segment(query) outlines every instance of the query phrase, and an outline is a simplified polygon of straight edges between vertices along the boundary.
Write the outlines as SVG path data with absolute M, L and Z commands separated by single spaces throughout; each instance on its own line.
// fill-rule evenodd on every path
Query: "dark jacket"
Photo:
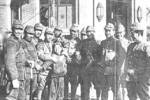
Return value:
M 20 46 L 20 43 L 18 39 L 13 36 L 10 36 L 6 42 L 4 46 L 5 62 L 7 73 L 8 71 L 8 76 L 10 79 L 11 80 L 17 79 L 22 80 L 24 80 L 25 70 L 25 63 L 26 59 L 24 50 L 23 49 L 21 44 Z

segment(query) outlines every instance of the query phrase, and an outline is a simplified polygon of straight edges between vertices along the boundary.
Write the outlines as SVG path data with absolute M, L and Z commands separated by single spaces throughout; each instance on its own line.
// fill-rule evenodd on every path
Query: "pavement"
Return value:
M 96 92 L 93 85 L 92 86 L 90 89 L 90 100 L 96 100 Z M 4 87 L 0 86 L 0 100 L 5 100 L 6 94 L 4 93 L 5 91 Z M 81 100 L 80 95 L 81 93 L 80 88 L 80 84 L 77 89 L 76 98 L 76 100 Z M 113 100 L 113 95 L 112 91 L 109 91 L 109 95 L 108 98 L 109 96 L 108 100 Z M 42 100 L 48 100 L 46 99 L 48 95 L 47 91 L 46 91 L 42 94 L 44 94 L 44 99 Z M 127 96 L 127 92 L 125 88 L 125 99 L 123 100 L 129 100 Z M 71 94 L 70 85 L 69 86 L 69 96 Z M 100 100 L 100 99 L 99 98 L 99 100 Z

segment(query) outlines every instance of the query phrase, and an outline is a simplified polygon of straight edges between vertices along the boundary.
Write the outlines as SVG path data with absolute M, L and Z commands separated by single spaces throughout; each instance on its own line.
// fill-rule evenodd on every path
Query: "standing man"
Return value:
M 94 63 L 97 59 L 99 55 L 98 53 L 100 53 L 96 50 L 98 50 L 97 47 L 98 49 L 98 45 L 95 39 L 94 35 L 95 31 L 93 27 L 89 26 L 87 26 L 86 31 L 87 36 L 88 38 L 82 41 L 83 42 L 79 45 L 78 49 L 80 52 L 82 58 L 81 61 L 82 66 L 81 69 L 82 70 L 81 73 L 82 82 L 81 86 L 82 96 L 82 100 L 89 100 L 89 96 L 91 84 L 91 81 L 94 85 L 94 88 L 97 89 L 97 84 L 98 86 L 96 79 L 97 81 L 96 76 L 94 65 Z
M 117 39 L 120 39 L 118 40 L 122 43 L 121 44 L 125 51 L 125 53 L 127 53 L 127 49 L 130 43 L 130 41 L 125 38 L 125 30 L 124 26 L 120 23 L 118 25 L 117 23 L 116 30 L 116 34 L 115 35 Z M 124 71 L 125 63 L 125 59 L 127 58 L 124 58 L 123 64 L 121 68 L 121 75 L 119 76 L 120 78 L 119 77 L 118 87 L 120 87 L 120 93 L 123 94 L 119 96 L 122 96 L 122 99 L 126 98 L 125 97 L 125 76 L 124 78 L 125 74 L 125 69 Z
M 34 63 L 31 64 L 33 64 L 32 69 L 29 64 L 27 64 L 25 65 L 26 69 L 25 67 L 26 73 L 26 81 L 25 86 L 26 96 L 26 100 L 28 100 L 32 97 L 31 96 L 35 91 L 37 84 L 37 72 L 43 69 L 41 68 L 40 64 L 42 63 L 38 61 L 38 58 L 36 49 L 33 43 L 32 44 L 32 40 L 33 38 L 35 33 L 34 32 L 34 27 L 30 26 L 26 26 L 24 32 L 24 36 L 21 42 L 26 55 L 26 58 Z M 33 78 L 31 81 L 31 76 L 33 73 Z M 32 72 L 30 71 L 33 70 Z M 31 83 L 32 80 L 32 85 Z
M 83 40 L 87 39 L 86 28 L 85 26 L 81 31 L 80 34 L 81 32 L 81 40 Z
M 35 33 L 33 38 L 32 41 L 35 47 L 36 47 L 37 44 L 42 41 L 40 38 L 42 34 L 43 29 L 43 25 L 40 23 L 36 23 L 34 26 L 34 31 Z
M 114 97 L 113 95 L 114 100 L 118 100 L 122 99 L 120 97 L 120 93 L 117 91 L 119 90 L 118 83 L 122 65 L 125 57 L 125 50 L 123 49 L 121 44 L 119 40 L 118 40 L 114 37 L 115 31 L 114 25 L 112 23 L 108 23 L 105 27 L 105 31 L 106 39 L 101 42 L 102 52 L 101 63 L 100 65 L 103 69 L 103 75 L 101 77 L 103 76 L 101 83 L 103 83 L 100 85 L 102 85 L 101 87 L 102 91 L 101 100 L 108 100 L 108 92 L 111 87 Z
M 54 37 L 53 41 L 54 43 L 59 42 L 63 43 L 62 42 L 62 28 L 59 27 L 61 26 L 56 26 L 54 29 Z
M 49 88 L 48 88 L 50 92 L 50 83 L 48 82 L 47 81 L 51 79 L 51 76 L 48 76 L 52 74 L 51 71 L 52 73 L 51 68 L 52 63 L 53 65 L 53 59 L 55 58 L 52 58 L 52 53 L 53 47 L 52 49 L 53 45 L 53 41 L 52 41 L 54 37 L 54 33 L 53 33 L 52 29 L 48 28 L 47 27 L 44 34 L 45 38 L 44 41 L 40 42 L 37 46 L 37 50 L 39 59 L 43 62 L 45 66 L 43 66 L 43 70 L 39 72 L 38 77 L 38 100 L 41 100 L 42 93 L 44 89 L 46 81 L 48 84 Z M 49 96 L 49 100 L 50 100 L 50 94 Z
M 67 52 L 70 58 L 71 58 L 71 62 L 69 62 L 67 67 L 68 67 L 67 77 L 66 75 L 65 80 L 65 97 L 67 100 L 68 96 L 68 84 L 70 80 L 71 88 L 71 100 L 75 100 L 75 98 L 77 87 L 79 83 L 78 84 L 79 70 L 79 63 L 77 62 L 76 53 L 76 48 L 78 45 L 80 41 L 81 40 L 77 37 L 79 32 L 78 25 L 75 24 L 71 26 L 70 31 L 70 35 L 63 36 L 64 40 L 63 38 L 64 42 L 63 40 L 64 45 L 63 43 L 64 46 L 67 50 Z
M 134 23 L 136 24 L 132 24 L 131 31 L 131 35 L 134 42 L 129 45 L 127 52 L 127 60 L 126 67 L 125 67 L 127 71 L 126 84 L 129 100 L 137 100 L 137 97 L 141 98 L 139 99 L 142 100 L 150 100 L 149 88 L 150 72 L 150 46 L 146 41 L 145 42 L 143 37 L 144 33 L 144 29 L 139 25 L 141 24 Z
M 5 61 L 6 69 L 8 73 L 7 76 L 8 74 L 9 81 L 10 81 L 12 85 L 10 87 L 10 91 L 7 97 L 6 96 L 6 100 L 25 100 L 25 92 L 24 87 L 25 81 L 24 77 L 25 73 L 25 63 L 26 59 L 25 54 L 22 48 L 22 45 L 20 43 L 21 37 L 22 39 L 23 31 L 23 25 L 21 21 L 20 20 L 16 20 L 13 22 L 12 29 L 12 33 L 11 35 L 6 42 L 4 48 Z

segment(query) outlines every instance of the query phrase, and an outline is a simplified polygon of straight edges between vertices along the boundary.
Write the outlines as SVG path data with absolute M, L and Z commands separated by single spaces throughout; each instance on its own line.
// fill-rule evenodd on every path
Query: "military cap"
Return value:
M 52 34 L 53 35 L 54 34 L 52 29 L 47 27 L 45 31 L 45 34 Z
M 115 28 L 113 24 L 112 23 L 108 23 L 105 27 L 104 29 L 107 30 L 109 30 L 113 29 L 114 31 Z
M 131 26 L 131 30 L 133 31 L 138 30 L 144 30 L 142 26 L 141 25 L 137 23 L 133 23 Z
M 21 20 L 15 20 L 12 25 L 12 28 L 22 29 L 23 31 L 23 27 L 24 28 Z
M 116 31 L 120 31 L 118 32 L 123 31 L 125 30 L 125 26 L 124 28 L 123 24 L 119 23 L 118 25 L 117 23 L 116 30 Z
M 26 29 L 24 30 L 26 34 L 34 34 L 34 27 L 30 25 L 28 25 L 24 28 Z
M 40 23 L 36 23 L 34 27 L 34 29 L 39 30 L 41 30 L 42 32 L 43 28 L 43 25 Z
M 62 31 L 62 28 L 59 26 L 57 26 L 53 29 L 56 30 Z
M 86 32 L 91 31 L 95 32 L 95 29 L 93 27 L 89 26 L 87 26 L 86 31 Z
M 84 27 L 81 31 L 81 35 L 86 35 L 86 28 Z
M 75 31 L 79 31 L 79 26 L 77 24 L 73 24 L 70 29 L 70 30 Z

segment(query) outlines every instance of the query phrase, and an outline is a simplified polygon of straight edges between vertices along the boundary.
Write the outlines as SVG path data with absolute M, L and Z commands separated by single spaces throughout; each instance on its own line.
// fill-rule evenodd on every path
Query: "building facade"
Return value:
M 86 26 L 89 25 L 95 27 L 96 33 L 96 39 L 100 39 L 101 40 L 105 39 L 104 28 L 106 24 L 106 23 L 111 22 L 115 24 L 119 22 L 121 22 L 126 28 L 126 37 L 130 39 L 130 28 L 131 24 L 135 22 L 143 24 L 143 26 L 150 26 L 150 5 L 149 7 L 150 0 L 0 0 L 0 28 L 2 31 L 11 30 L 11 25 L 13 21 L 13 20 L 18 19 L 22 20 L 24 26 L 28 24 L 29 25 L 33 25 L 38 22 L 40 22 L 44 25 L 47 26 L 54 27 L 58 25 L 62 27 L 64 30 L 64 34 L 65 34 L 69 33 L 69 29 L 72 24 L 75 23 L 79 24 L 81 29 Z M 100 19 L 99 21 L 97 17 L 99 13 L 100 14 L 101 20 Z

